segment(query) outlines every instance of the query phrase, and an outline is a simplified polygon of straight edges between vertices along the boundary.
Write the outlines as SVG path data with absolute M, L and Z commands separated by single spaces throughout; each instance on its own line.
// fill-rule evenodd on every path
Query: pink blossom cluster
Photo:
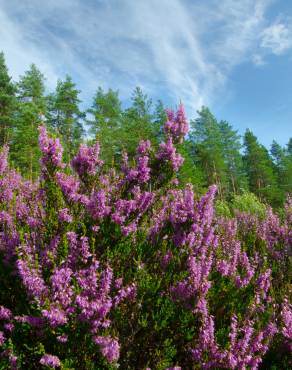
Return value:
M 167 120 L 164 126 L 164 128 L 166 135 L 172 138 L 174 142 L 179 143 L 181 143 L 184 137 L 188 132 L 189 128 L 189 124 L 188 124 L 184 108 L 185 107 L 181 104 L 180 104 L 176 113 L 176 114 L 171 110 L 166 110 L 167 116 Z

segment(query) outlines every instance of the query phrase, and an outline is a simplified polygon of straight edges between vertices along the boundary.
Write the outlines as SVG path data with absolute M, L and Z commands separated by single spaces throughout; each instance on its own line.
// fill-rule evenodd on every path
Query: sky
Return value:
M 283 0 L 87 0 L 0 0 L 0 50 L 4 51 L 10 73 L 15 81 L 26 71 L 31 63 L 35 63 L 46 77 L 46 84 L 50 92 L 54 89 L 57 81 L 69 74 L 82 92 L 81 98 L 87 108 L 98 86 L 118 90 L 121 99 L 126 105 L 134 88 L 139 85 L 152 100 L 161 99 L 168 107 L 175 107 L 181 100 L 184 104 L 189 118 L 196 118 L 198 109 L 203 105 L 208 106 L 218 119 L 227 120 L 242 135 L 247 127 L 252 130 L 261 143 L 269 147 L 273 139 L 285 146 L 292 134 L 292 1 Z

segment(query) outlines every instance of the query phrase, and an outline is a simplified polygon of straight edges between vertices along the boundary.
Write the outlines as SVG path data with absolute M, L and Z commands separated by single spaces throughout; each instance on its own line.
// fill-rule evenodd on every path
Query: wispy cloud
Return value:
M 36 47 L 33 43 L 28 41 L 22 27 L 12 20 L 10 20 L 0 7 L 0 50 L 4 51 L 10 71 L 14 78 L 16 78 L 28 68 L 31 63 L 34 63 L 41 67 L 43 73 L 47 76 L 48 82 L 51 87 L 56 83 L 58 74 L 55 69 L 54 63 L 47 59 L 44 53 Z
M 279 22 L 277 22 L 263 30 L 262 34 L 261 47 L 269 49 L 272 53 L 276 55 L 280 55 L 284 53 L 288 50 L 292 48 L 292 25 Z
M 8 64 L 15 77 L 26 69 L 30 62 L 35 62 L 46 75 L 51 87 L 55 84 L 57 77 L 63 77 L 66 72 L 70 73 L 87 96 L 91 95 L 98 85 L 119 89 L 122 96 L 128 96 L 136 85 L 142 86 L 147 93 L 154 97 L 164 96 L 169 102 L 176 103 L 181 99 L 192 113 L 203 104 L 209 104 L 219 92 L 223 91 L 232 69 L 243 62 L 252 59 L 255 64 L 262 62 L 261 56 L 255 57 L 255 50 L 261 36 L 261 47 L 272 48 L 273 52 L 278 54 L 287 47 L 287 34 L 285 29 L 267 27 L 265 12 L 270 2 L 266 0 L 224 0 L 220 1 L 160 0 L 137 1 L 55 0 L 40 3 L 36 0 L 11 1 L 0 0 L 0 48 L 6 52 Z

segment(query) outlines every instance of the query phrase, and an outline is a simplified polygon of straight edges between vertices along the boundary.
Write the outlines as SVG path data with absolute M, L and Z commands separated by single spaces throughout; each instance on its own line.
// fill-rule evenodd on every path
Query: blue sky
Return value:
M 47 77 L 47 85 L 50 90 L 54 89 L 57 80 L 69 73 L 82 91 L 82 99 L 89 104 L 94 92 L 99 85 L 106 88 L 119 89 L 121 99 L 126 102 L 135 86 L 139 85 L 153 99 L 161 98 L 167 105 L 174 106 L 181 100 L 185 105 L 190 118 L 196 118 L 196 110 L 206 104 L 218 118 L 227 120 L 242 134 L 247 127 L 253 130 L 263 144 L 269 146 L 274 138 L 284 146 L 292 135 L 292 2 L 286 0 L 84 0 L 0 0 L 0 50 L 4 51 L 10 72 L 15 80 L 34 62 Z

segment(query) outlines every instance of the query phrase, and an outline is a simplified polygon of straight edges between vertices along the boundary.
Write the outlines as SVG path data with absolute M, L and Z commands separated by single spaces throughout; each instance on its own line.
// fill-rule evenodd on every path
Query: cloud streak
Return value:
M 63 77 L 65 73 L 71 74 L 82 90 L 85 99 L 91 96 L 98 85 L 119 89 L 122 97 L 128 96 L 135 86 L 139 85 L 154 98 L 164 96 L 168 102 L 175 104 L 181 99 L 192 114 L 203 104 L 210 104 L 219 92 L 224 91 L 228 78 L 234 67 L 247 60 L 253 60 L 255 64 L 264 63 L 260 54 L 255 52 L 257 45 L 279 55 L 289 47 L 286 29 L 279 24 L 269 26 L 265 18 L 265 13 L 269 5 L 269 1 L 263 0 L 220 1 L 160 0 L 137 1 L 127 0 L 120 1 L 112 0 L 105 1 L 53 0 L 41 4 L 35 0 L 11 1 L 0 0 L 0 47 L 6 54 L 8 65 L 15 78 L 25 70 L 31 62 L 36 63 L 47 77 L 50 88 L 55 85 L 57 78 Z
M 263 48 L 270 49 L 273 54 L 278 55 L 284 54 L 287 51 L 292 48 L 292 26 L 279 22 L 277 22 L 263 30 L 262 34 L 261 47 Z

